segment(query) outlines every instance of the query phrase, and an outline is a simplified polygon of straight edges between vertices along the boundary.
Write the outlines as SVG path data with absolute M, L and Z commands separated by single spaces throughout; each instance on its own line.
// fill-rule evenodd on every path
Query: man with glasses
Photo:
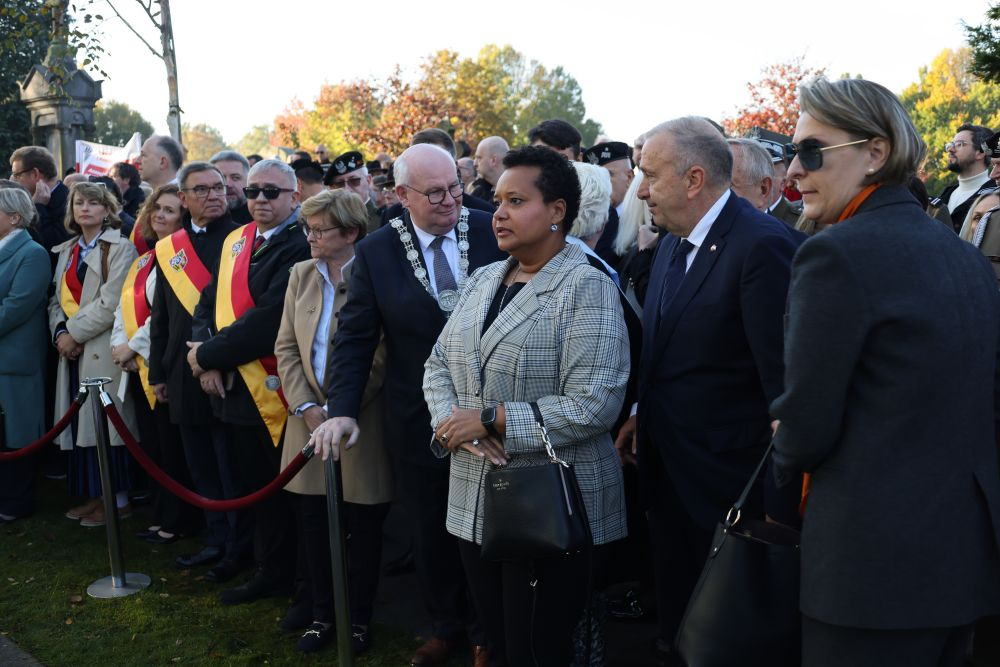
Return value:
M 368 226 L 367 230 L 370 234 L 381 226 L 381 218 L 372 196 L 372 177 L 369 173 L 363 155 L 357 151 L 350 151 L 336 157 L 327 169 L 323 182 L 331 189 L 345 188 L 359 196 L 365 204 L 368 215 Z
M 229 213 L 223 176 L 215 165 L 197 160 L 186 165 L 179 172 L 181 204 L 186 211 L 182 228 L 157 245 L 155 256 L 158 268 L 150 325 L 149 381 L 159 401 L 168 406 L 170 421 L 178 426 L 184 453 L 194 486 L 200 495 L 210 498 L 232 497 L 234 485 L 225 447 L 224 433 L 214 418 L 209 399 L 191 373 L 186 361 L 194 311 L 201 292 L 217 271 L 223 240 L 237 227 Z M 207 531 L 203 548 L 199 552 L 178 556 L 177 567 L 184 568 L 220 564 L 208 572 L 206 580 L 221 582 L 229 579 L 245 567 L 248 559 L 251 534 L 244 513 L 205 512 Z
M 456 539 L 445 530 L 449 472 L 447 460 L 435 458 L 429 447 L 432 436 L 430 418 L 422 392 L 424 364 L 469 275 L 481 266 L 503 258 L 492 232 L 490 215 L 462 207 L 462 185 L 456 173 L 454 158 L 439 146 L 420 144 L 409 147 L 394 163 L 396 193 L 406 210 L 356 246 L 349 297 L 340 314 L 329 373 L 328 418 L 314 433 L 313 442 L 329 456 L 346 436 L 351 446 L 358 436 L 357 417 L 381 331 L 387 350 L 384 396 L 386 402 L 384 436 L 398 485 L 400 503 L 410 511 L 414 559 L 424 601 L 431 619 L 433 635 L 414 655 L 412 665 L 443 665 L 464 636 L 475 646 L 486 644 L 482 630 L 473 623 Z M 475 650 L 475 665 L 486 665 L 484 652 Z
M 958 175 L 958 182 L 948 187 L 938 196 L 931 200 L 928 212 L 940 221 L 953 227 L 956 233 L 960 230 L 968 211 L 975 199 L 985 192 L 995 189 L 996 185 L 989 177 L 990 159 L 987 154 L 984 145 L 993 132 L 989 128 L 971 124 L 963 124 L 957 128 L 954 138 L 945 145 L 948 170 Z
M 194 315 L 193 336 L 187 360 L 203 391 L 212 397 L 213 410 L 224 426 L 236 497 L 250 494 L 272 481 L 279 471 L 282 433 L 287 413 L 274 353 L 291 266 L 310 257 L 309 244 L 298 226 L 299 196 L 294 169 L 280 160 L 264 160 L 251 167 L 245 192 L 253 222 L 233 230 L 222 244 L 216 276 L 203 291 Z M 249 509 L 254 521 L 254 556 L 257 568 L 253 577 L 244 585 L 223 592 L 219 600 L 224 604 L 238 604 L 289 593 L 295 569 L 294 532 L 290 528 L 291 509 L 283 493 L 255 504 Z
M 26 188 L 32 199 L 38 214 L 38 222 L 28 229 L 33 237 L 48 251 L 69 238 L 69 234 L 64 225 L 69 189 L 59 180 L 55 160 L 51 153 L 45 148 L 36 146 L 25 146 L 14 151 L 10 157 L 11 179 Z

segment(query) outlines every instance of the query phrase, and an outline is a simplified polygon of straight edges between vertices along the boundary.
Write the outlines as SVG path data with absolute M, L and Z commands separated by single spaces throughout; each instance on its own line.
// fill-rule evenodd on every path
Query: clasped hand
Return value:
M 452 406 L 452 414 L 439 423 L 435 432 L 435 438 L 442 446 L 453 453 L 461 449 L 481 458 L 487 458 L 495 465 L 505 465 L 508 461 L 506 452 L 502 444 L 490 435 L 481 422 L 481 411 L 474 409 L 461 409 L 456 406 Z

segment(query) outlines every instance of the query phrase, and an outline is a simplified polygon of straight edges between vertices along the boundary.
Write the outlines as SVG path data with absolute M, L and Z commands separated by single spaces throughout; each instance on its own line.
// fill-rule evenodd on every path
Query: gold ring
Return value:
M 448 438 L 448 436 L 446 435 L 441 435 L 439 439 L 440 439 L 442 443 L 447 442 Z

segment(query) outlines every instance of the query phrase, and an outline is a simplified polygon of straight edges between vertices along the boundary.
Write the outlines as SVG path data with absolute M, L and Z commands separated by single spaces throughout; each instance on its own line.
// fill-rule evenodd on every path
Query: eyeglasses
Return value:
M 345 179 L 341 181 L 334 181 L 329 188 L 334 189 L 340 189 L 346 186 L 353 188 L 357 188 L 361 185 L 363 178 L 356 176 Z
M 963 140 L 956 141 L 945 143 L 945 151 L 949 152 L 954 149 L 957 150 L 966 145 L 971 145 L 971 142 Z
M 789 167 L 794 158 L 798 156 L 801 166 L 808 171 L 815 171 L 823 167 L 823 152 L 843 147 L 856 145 L 868 142 L 870 138 L 829 146 L 823 146 L 817 139 L 805 139 L 798 143 L 788 143 L 784 145 L 785 161 Z
M 301 226 L 304 236 L 308 237 L 310 233 L 314 236 L 316 240 L 321 240 L 325 233 L 337 229 L 341 229 L 341 226 L 337 225 L 322 229 L 311 227 L 303 223 Z
M 199 185 L 192 188 L 185 188 L 181 191 L 188 192 L 192 192 L 196 198 L 201 199 L 208 197 L 209 193 L 220 195 L 224 195 L 226 192 L 226 187 L 223 183 L 211 186 Z
M 32 172 L 33 168 L 15 172 L 10 173 L 10 180 L 16 179 L 23 175 Z
M 464 182 L 459 181 L 447 187 L 447 190 L 443 189 L 437 189 L 426 192 L 421 191 L 408 185 L 403 184 L 403 187 L 414 191 L 427 197 L 428 200 L 431 205 L 438 205 L 444 202 L 446 194 L 450 195 L 456 201 L 460 200 L 463 194 Z
M 256 200 L 262 192 L 266 200 L 276 200 L 282 193 L 291 192 L 295 190 L 271 186 L 261 187 L 255 186 L 243 187 L 243 191 L 248 200 Z M 223 191 L 225 189 L 223 185 Z

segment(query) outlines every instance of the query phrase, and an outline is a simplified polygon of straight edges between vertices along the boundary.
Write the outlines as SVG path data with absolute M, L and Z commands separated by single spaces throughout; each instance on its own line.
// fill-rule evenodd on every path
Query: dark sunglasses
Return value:
M 871 139 L 863 139 L 831 146 L 823 146 L 817 139 L 805 139 L 798 143 L 790 143 L 784 144 L 784 157 L 786 165 L 790 166 L 793 159 L 797 156 L 803 168 L 809 171 L 814 171 L 823 167 L 823 152 L 843 147 L 865 143 Z
M 262 192 L 267 200 L 273 200 L 278 198 L 282 193 L 295 191 L 291 189 L 280 188 L 275 186 L 260 187 L 252 186 L 242 188 L 246 197 L 251 200 L 257 199 Z

